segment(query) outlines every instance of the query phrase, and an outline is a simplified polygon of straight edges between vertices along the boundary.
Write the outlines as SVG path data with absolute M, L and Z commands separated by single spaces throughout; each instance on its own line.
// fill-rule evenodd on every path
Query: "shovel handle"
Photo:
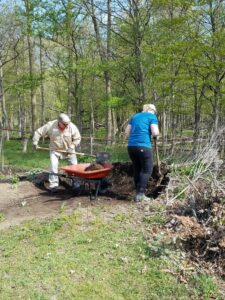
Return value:
M 155 138 L 154 140 L 154 144 L 156 152 L 157 163 L 158 169 L 160 166 L 160 162 L 158 150 L 157 140 Z
M 88 156 L 96 158 L 95 157 L 97 156 L 93 155 L 84 153 L 76 152 L 71 153 L 69 154 L 74 154 L 84 156 Z M 41 150 L 50 151 L 51 151 L 49 148 L 37 146 L 37 149 Z M 67 154 L 69 153 L 65 150 L 54 150 L 57 152 Z

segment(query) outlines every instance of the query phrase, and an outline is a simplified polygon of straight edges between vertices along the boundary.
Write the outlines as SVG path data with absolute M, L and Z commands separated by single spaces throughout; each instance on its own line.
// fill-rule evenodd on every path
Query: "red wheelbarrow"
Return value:
M 70 165 L 63 167 L 59 168 L 69 175 L 87 179 L 101 179 L 107 176 L 112 169 L 112 164 L 108 163 L 106 163 L 102 164 L 103 168 L 104 169 L 89 171 L 85 171 L 86 168 L 90 166 L 90 163 L 79 163 L 81 164 L 74 165 Z
M 103 182 L 104 178 L 109 174 L 113 167 L 113 165 L 109 163 L 102 163 L 103 169 L 98 170 L 86 171 L 84 170 L 91 165 L 89 164 L 91 163 L 79 163 L 81 164 L 74 165 L 70 165 L 63 167 L 59 168 L 66 174 L 57 174 L 60 175 L 64 175 L 64 177 L 72 179 L 72 183 L 78 182 L 79 183 L 84 183 L 84 186 L 87 182 L 89 189 L 90 200 L 94 200 L 97 198 L 100 187 Z M 91 185 L 95 183 L 95 186 L 94 197 L 91 190 Z

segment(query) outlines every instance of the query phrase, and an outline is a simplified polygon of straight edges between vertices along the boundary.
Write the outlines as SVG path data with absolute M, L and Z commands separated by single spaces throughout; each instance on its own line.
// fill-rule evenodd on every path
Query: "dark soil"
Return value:
M 120 197 L 127 198 L 131 197 L 134 192 L 133 172 L 132 163 L 114 163 L 113 166 L 113 170 L 111 175 L 108 180 L 110 185 L 110 191 L 115 194 L 116 194 Z M 169 178 L 167 175 L 170 171 L 169 167 L 165 164 L 162 163 L 160 169 L 161 167 L 161 175 L 158 174 L 157 166 L 154 166 L 152 176 L 149 181 L 146 192 L 146 195 L 150 197 L 157 198 L 165 189 L 169 182 Z
M 86 166 L 85 171 L 88 171 L 101 170 L 105 168 L 100 164 L 96 163 L 92 163 L 87 167 Z

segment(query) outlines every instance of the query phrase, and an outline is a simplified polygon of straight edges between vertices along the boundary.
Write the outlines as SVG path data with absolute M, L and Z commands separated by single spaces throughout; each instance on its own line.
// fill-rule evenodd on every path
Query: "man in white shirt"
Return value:
M 33 138 L 33 148 L 37 150 L 38 146 L 39 138 L 48 136 L 50 138 L 50 142 L 49 146 L 50 150 L 50 167 L 49 169 L 50 173 L 58 173 L 58 169 L 59 159 L 67 159 L 69 164 L 74 165 L 72 164 L 77 164 L 77 158 L 75 152 L 75 148 L 79 145 L 81 140 L 81 136 L 79 131 L 75 124 L 72 123 L 68 115 L 61 113 L 57 119 L 49 122 L 35 131 Z M 49 189 L 53 190 L 57 188 L 59 184 L 58 176 L 53 175 L 49 175 Z M 63 154 L 59 151 L 66 151 Z

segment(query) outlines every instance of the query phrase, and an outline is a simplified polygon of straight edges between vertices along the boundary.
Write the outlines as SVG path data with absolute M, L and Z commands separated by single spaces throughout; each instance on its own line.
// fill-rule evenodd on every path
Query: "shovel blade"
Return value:
M 104 163 L 108 160 L 110 159 L 110 154 L 106 152 L 100 152 L 96 154 L 96 163 L 100 164 Z

